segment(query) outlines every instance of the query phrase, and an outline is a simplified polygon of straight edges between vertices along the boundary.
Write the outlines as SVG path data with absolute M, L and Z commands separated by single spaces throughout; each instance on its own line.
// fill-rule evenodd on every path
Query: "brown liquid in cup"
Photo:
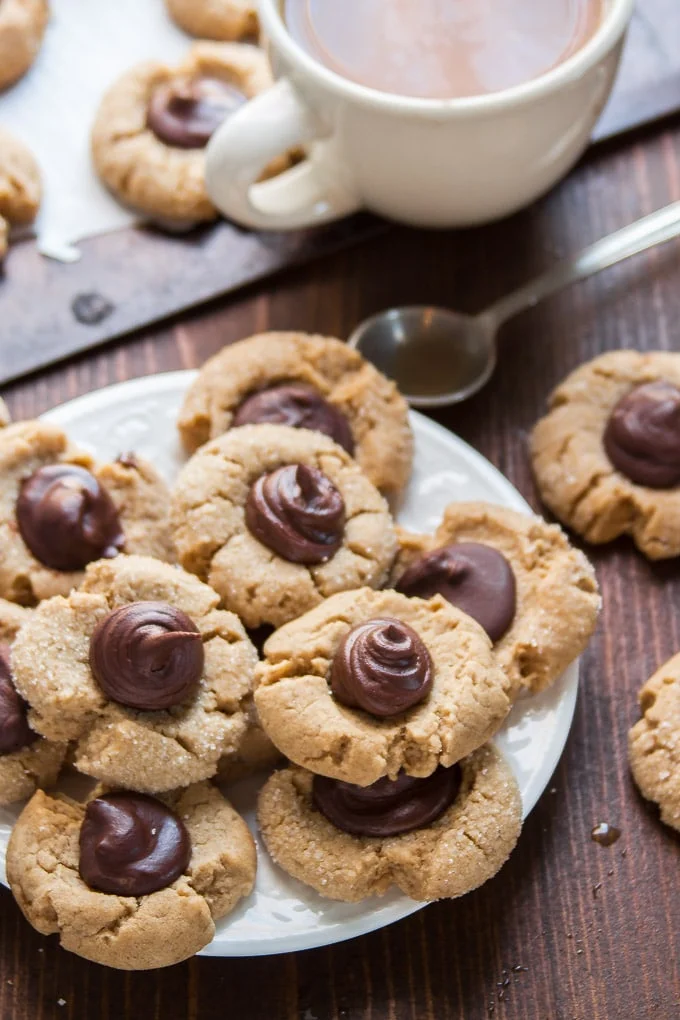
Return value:
M 290 35 L 312 56 L 342 77 L 375 89 L 404 96 L 436 99 L 466 97 L 496 92 L 533 80 L 566 60 L 586 43 L 601 24 L 604 0 L 281 0 Z

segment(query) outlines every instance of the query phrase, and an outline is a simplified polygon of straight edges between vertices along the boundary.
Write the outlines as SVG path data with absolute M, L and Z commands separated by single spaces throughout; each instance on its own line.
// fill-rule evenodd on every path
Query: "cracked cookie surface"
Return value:
M 63 742 L 55 742 L 38 737 L 35 741 L 17 750 L 0 754 L 0 805 L 6 805 L 30 797 L 37 788 L 49 787 L 55 783 L 67 753 L 67 744 Z M 20 628 L 30 619 L 32 611 L 0 598 L 0 645 L 12 645 Z
M 444 512 L 442 521 L 434 536 L 413 534 L 399 529 L 400 551 L 391 577 L 395 585 L 406 569 L 422 556 L 442 547 L 461 542 L 479 543 L 498 550 L 511 566 L 516 581 L 516 611 L 510 627 L 494 645 L 494 653 L 501 667 L 509 676 L 515 695 L 524 688 L 533 693 L 549 687 L 584 650 L 597 624 L 601 600 L 594 570 L 583 553 L 571 546 L 562 530 L 536 516 L 481 502 L 450 504 Z
M 413 439 L 406 402 L 395 385 L 356 352 L 338 339 L 302 333 L 271 332 L 253 336 L 225 348 L 206 362 L 188 391 L 177 423 L 185 446 L 191 453 L 207 441 L 224 433 L 230 428 L 236 411 L 248 396 L 279 384 L 298 383 L 311 387 L 346 417 L 355 444 L 354 457 L 367 476 L 388 499 L 397 499 L 409 481 L 413 457 Z
M 150 464 L 130 455 L 108 464 L 96 464 L 89 454 L 75 447 L 59 428 L 39 421 L 24 421 L 0 430 L 0 543 L 3 553 L 0 559 L 0 596 L 27 605 L 58 594 L 66 595 L 82 581 L 83 572 L 55 570 L 39 561 L 22 538 L 17 522 L 16 505 L 23 481 L 45 465 L 77 465 L 92 473 L 110 497 L 117 511 L 125 539 L 125 550 L 130 553 L 148 555 L 164 560 L 175 559 L 167 517 L 168 492 L 164 482 Z
M 510 681 L 495 662 L 488 637 L 477 623 L 438 596 L 428 601 L 411 599 L 392 591 L 358 590 L 335 595 L 317 608 L 275 632 L 265 644 L 263 661 L 258 665 L 255 700 L 262 725 L 274 743 L 292 762 L 320 774 L 365 787 L 387 775 L 394 779 L 400 770 L 414 776 L 429 776 L 439 765 L 450 766 L 483 744 L 499 729 L 510 708 Z M 405 622 L 421 638 L 431 657 L 434 678 L 428 698 L 393 718 L 382 719 L 340 703 L 333 694 L 328 680 L 334 656 L 347 633 L 357 625 L 382 616 Z
M 88 566 L 82 587 L 67 598 L 56 597 L 40 604 L 18 636 L 13 655 L 16 687 L 30 705 L 29 724 L 38 732 L 54 740 L 75 741 L 74 760 L 75 768 L 106 783 L 153 794 L 214 776 L 223 755 L 237 755 L 250 727 L 247 709 L 258 655 L 235 614 L 218 609 L 219 596 L 209 587 L 178 568 L 145 557 L 121 556 Z M 166 710 L 140 711 L 108 699 L 95 679 L 90 664 L 90 641 L 97 624 L 115 608 L 143 601 L 166 602 L 187 614 L 202 636 L 204 665 L 197 689 L 180 704 Z
M 166 0 L 167 9 L 174 21 L 184 30 L 190 34 L 204 39 L 236 41 L 248 38 L 256 38 L 259 34 L 259 22 L 257 10 L 257 3 L 252 0 Z
M 161 220 L 188 223 L 214 219 L 218 214 L 208 195 L 205 183 L 205 147 L 182 147 L 166 144 L 148 125 L 148 110 L 154 92 L 161 87 L 201 78 L 220 81 L 232 87 L 247 100 L 261 93 L 274 83 L 266 55 L 257 47 L 245 44 L 200 42 L 193 45 L 182 63 L 175 67 L 157 63 L 147 63 L 132 69 L 114 84 L 103 99 L 95 120 L 92 136 L 92 150 L 95 168 L 102 180 L 120 201 Z M 288 158 L 282 157 L 269 167 L 269 173 L 277 173 L 288 166 Z
M 637 386 L 664 380 L 680 388 L 680 354 L 659 351 L 646 353 L 623 350 L 607 353 L 579 367 L 556 388 L 550 397 L 548 414 L 538 422 L 532 433 L 530 446 L 534 472 L 542 500 L 561 521 L 592 543 L 605 543 L 625 534 L 630 535 L 643 554 L 654 560 L 680 556 L 680 486 L 663 489 L 636 484 L 614 467 L 605 449 L 604 436 L 610 416 L 619 402 Z
M 49 16 L 48 0 L 3 0 L 0 4 L 0 91 L 19 79 L 32 65 L 38 53 Z
M 312 608 L 334 593 L 367 585 L 378 587 L 386 581 L 396 550 L 396 535 L 386 502 L 345 451 L 322 433 L 276 425 L 247 425 L 230 431 L 200 448 L 181 471 L 172 494 L 170 520 L 181 565 L 209 583 L 221 596 L 225 606 L 238 614 L 247 627 L 255 628 L 267 623 L 278 627 Z M 260 542 L 247 528 L 245 510 L 251 486 L 263 475 L 290 464 L 300 464 L 321 471 L 340 492 L 345 504 L 345 521 L 340 548 L 325 562 L 313 564 L 290 562 Z
M 40 171 L 33 156 L 24 143 L 4 128 L 0 127 L 0 261 L 6 252 L 8 244 L 9 228 L 13 226 L 24 226 L 32 223 L 37 214 L 41 198 L 41 188 Z M 2 66 L 2 49 L 0 40 L 0 69 Z M 5 4 L 3 2 L 0 6 L 0 20 Z
M 631 729 L 629 735 L 629 757 L 631 770 L 637 785 L 645 798 L 658 804 L 663 822 L 680 832 L 680 654 L 677 654 L 661 667 L 642 688 L 639 695 L 642 717 Z
M 341 830 L 325 818 L 312 804 L 313 773 L 293 766 L 274 773 L 262 789 L 258 802 L 258 821 L 266 847 L 275 862 L 289 874 L 329 898 L 353 903 L 385 892 L 393 884 L 414 899 L 426 901 L 458 897 L 480 886 L 499 871 L 518 841 L 522 817 L 521 797 L 512 771 L 492 745 L 483 746 L 461 762 L 462 782 L 457 798 L 441 817 L 426 827 L 400 835 L 388 837 L 357 837 Z
M 203 782 L 158 798 L 181 817 L 191 840 L 192 852 L 187 870 L 169 886 L 142 897 L 112 895 L 91 889 L 79 875 L 79 837 L 86 806 L 62 796 L 50 797 L 39 791 L 30 801 L 14 826 L 7 850 L 7 871 L 10 887 L 26 919 L 42 934 L 58 933 L 62 947 L 96 963 L 125 970 L 153 969 L 178 963 L 199 951 L 213 939 L 216 920 L 228 914 L 253 889 L 256 867 L 255 844 L 244 821 L 211 783 Z

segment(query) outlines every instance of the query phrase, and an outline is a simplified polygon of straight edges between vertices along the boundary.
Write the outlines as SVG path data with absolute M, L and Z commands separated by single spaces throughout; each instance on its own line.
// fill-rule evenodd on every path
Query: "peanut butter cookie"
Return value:
M 353 903 L 385 892 L 393 884 L 413 899 L 426 901 L 458 897 L 482 885 L 499 871 L 518 842 L 522 817 L 521 797 L 514 776 L 494 747 L 488 744 L 449 769 L 438 769 L 430 778 L 382 780 L 367 790 L 291 767 L 275 773 L 267 782 L 259 795 L 258 820 L 265 844 L 274 861 L 289 874 L 329 898 Z
M 49 787 L 55 782 L 66 755 L 67 744 L 49 741 L 39 737 L 27 724 L 27 706 L 15 689 L 11 659 L 11 646 L 20 628 L 30 617 L 31 611 L 0 598 L 0 805 L 6 805 L 31 796 L 37 788 Z
M 9 132 L 0 127 L 0 261 L 6 252 L 9 238 L 9 230 L 11 226 L 24 226 L 33 222 L 37 214 L 41 196 L 40 172 L 32 155 L 25 145 Z M 9 0 L 5 0 L 0 6 L 0 22 L 2 18 L 2 13 Z M 0 38 L 0 76 L 2 73 L 2 44 Z
M 236 755 L 249 729 L 248 707 L 257 655 L 236 615 L 217 609 L 219 598 L 214 591 L 180 569 L 146 557 L 122 556 L 89 565 L 81 588 L 66 599 L 59 596 L 41 603 L 18 635 L 12 654 L 16 687 L 29 704 L 29 723 L 36 731 L 53 740 L 75 740 L 74 763 L 77 769 L 106 783 L 153 794 L 214 776 L 223 755 Z
M 399 532 L 400 549 L 393 573 L 394 587 L 407 595 L 428 598 L 438 593 L 480 623 L 494 643 L 495 657 L 510 679 L 515 694 L 524 688 L 533 693 L 549 686 L 585 648 L 596 626 L 601 602 L 594 570 L 582 553 L 571 546 L 559 526 L 549 525 L 539 517 L 480 502 L 450 504 L 434 537 Z
M 3 0 L 0 4 L 0 89 L 4 89 L 16 81 L 31 67 L 39 50 L 49 15 L 48 0 Z M 0 139 L 0 152 L 2 143 Z
M 247 425 L 230 431 L 199 449 L 181 471 L 173 491 L 170 517 L 181 565 L 208 582 L 220 594 L 226 607 L 237 613 L 249 628 L 267 623 L 277 627 L 298 616 L 336 592 L 364 586 L 380 587 L 386 580 L 396 551 L 396 536 L 386 502 L 343 449 L 322 433 L 279 425 Z
M 96 963 L 125 970 L 143 970 L 169 966 L 191 957 L 213 939 L 216 920 L 227 915 L 253 889 L 256 867 L 255 845 L 246 824 L 213 785 L 205 782 L 156 798 L 128 792 L 98 790 L 86 805 L 60 795 L 52 797 L 36 792 L 14 825 L 7 851 L 7 873 L 10 887 L 26 919 L 42 934 L 58 933 L 62 947 Z
M 365 787 L 385 776 L 395 779 L 401 769 L 410 776 L 425 777 L 440 765 L 450 766 L 483 744 L 499 729 L 510 708 L 510 681 L 494 661 L 490 641 L 479 625 L 439 596 L 428 601 L 412 599 L 395 592 L 364 589 L 334 595 L 312 611 L 276 631 L 265 644 L 264 659 L 258 667 L 255 701 L 263 728 L 286 757 L 313 772 Z
M 388 499 L 396 499 L 409 481 L 413 456 L 413 436 L 409 421 L 407 404 L 394 385 L 359 354 L 337 339 L 301 333 L 272 332 L 258 335 L 228 346 L 206 362 L 188 392 L 177 423 L 186 448 L 191 452 L 234 426 L 265 422 L 319 430 L 335 440 L 355 457 L 365 474 Z
M 113 463 L 97 465 L 89 455 L 73 446 L 61 429 L 38 421 L 25 421 L 0 430 L 0 549 L 0 596 L 27 605 L 57 594 L 67 594 L 81 582 L 85 564 L 105 556 L 114 556 L 120 551 L 151 555 L 164 560 L 175 558 L 167 518 L 167 488 L 152 466 L 128 453 Z
M 167 9 L 173 19 L 184 31 L 199 38 L 226 41 L 236 41 L 248 38 L 257 39 L 259 32 L 259 23 L 256 0 L 166 0 Z
M 549 401 L 549 413 L 535 426 L 530 443 L 535 476 L 543 500 L 556 516 L 591 543 L 604 543 L 629 533 L 640 550 L 651 560 L 680 556 L 680 354 L 658 351 L 645 354 L 626 350 L 609 352 L 578 368 L 557 387 Z
M 643 716 L 629 732 L 629 755 L 631 771 L 643 796 L 659 805 L 663 822 L 680 832 L 680 654 L 677 654 L 660 668 L 641 689 L 639 699 Z
M 237 43 L 202 43 L 193 44 L 183 63 L 174 68 L 158 63 L 148 63 L 134 68 L 113 85 L 102 101 L 93 129 L 92 148 L 95 167 L 102 180 L 120 201 L 156 218 L 181 224 L 214 219 L 218 214 L 207 193 L 204 178 L 205 148 L 212 134 L 222 122 L 244 103 L 271 86 L 273 81 L 266 55 L 255 46 Z M 289 164 L 283 157 L 269 168 L 270 173 L 279 172 Z

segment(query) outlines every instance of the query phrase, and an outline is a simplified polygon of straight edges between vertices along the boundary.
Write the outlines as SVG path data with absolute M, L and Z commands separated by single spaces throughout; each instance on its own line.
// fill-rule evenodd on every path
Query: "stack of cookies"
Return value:
M 216 784 L 279 764 L 260 789 L 257 820 L 265 848 L 281 868 L 324 896 L 353 903 L 396 886 L 419 901 L 458 896 L 480 885 L 499 870 L 518 840 L 523 810 L 516 779 L 491 741 L 517 698 L 547 688 L 583 650 L 597 621 L 599 598 L 593 570 L 556 525 L 483 503 L 451 503 L 435 536 L 405 533 L 391 515 L 409 479 L 414 448 L 406 404 L 392 384 L 339 340 L 292 333 L 260 335 L 227 348 L 206 364 L 185 398 L 178 425 L 190 457 L 169 494 L 153 467 L 129 452 L 110 464 L 98 464 L 57 429 L 37 421 L 10 425 L 0 430 L 0 470 L 2 474 L 0 586 L 0 801 L 30 798 L 14 827 L 7 853 L 7 877 L 22 911 L 40 932 L 59 932 L 63 946 L 101 963 L 128 969 L 163 966 L 184 959 L 211 941 L 216 923 L 252 892 L 257 865 L 253 836 Z M 81 801 L 46 791 L 65 767 L 96 783 Z

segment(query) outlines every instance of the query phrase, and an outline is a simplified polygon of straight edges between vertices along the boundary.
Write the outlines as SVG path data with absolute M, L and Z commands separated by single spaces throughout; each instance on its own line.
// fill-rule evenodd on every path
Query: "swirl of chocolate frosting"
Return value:
M 266 546 L 288 561 L 305 564 L 318 564 L 328 561 L 342 545 L 345 519 L 345 504 L 341 494 L 328 477 L 318 470 L 301 464 L 286 465 L 262 476 L 252 485 L 247 499 L 245 511 L 246 523 L 251 533 Z
M 373 618 L 353 628 L 345 635 L 333 658 L 330 674 L 330 683 L 334 696 L 344 705 L 360 708 L 376 717 L 385 718 L 403 713 L 424 700 L 431 690 L 434 670 L 429 651 L 419 636 L 411 627 L 395 618 Z
M 109 698 L 121 704 L 144 711 L 164 710 L 182 703 L 194 690 L 202 674 L 204 663 L 204 651 L 201 635 L 195 624 L 185 613 L 168 603 L 147 601 L 128 604 L 113 610 L 97 624 L 90 641 L 90 665 L 96 681 Z
M 652 488 L 662 489 L 674 487 L 680 483 L 680 389 L 665 380 L 638 385 L 620 400 L 610 415 L 604 434 L 605 450 L 614 467 L 636 484 Z
M 152 93 L 147 110 L 147 125 L 160 141 L 169 146 L 185 149 L 200 149 L 206 146 L 212 135 L 224 120 L 247 101 L 247 97 L 238 89 L 226 81 L 206 76 L 176 78 L 158 85 Z
M 354 452 L 354 441 L 348 421 L 341 411 L 329 402 L 313 387 L 300 383 L 283 383 L 258 391 L 245 398 L 236 411 L 232 423 L 233 427 L 249 424 L 270 423 L 318 431 L 328 436 L 345 449 L 351 456 Z
M 448 545 L 423 556 L 413 563 L 403 574 L 396 585 L 398 591 L 411 597 L 429 598 L 439 593 L 448 601 L 478 622 L 494 643 L 507 632 L 514 619 L 516 611 L 516 581 L 514 573 L 506 558 L 496 549 L 480 543 L 465 542 Z
M 124 536 L 116 508 L 108 493 L 91 472 L 77 465 L 69 464 L 52 464 L 41 467 L 22 483 L 16 505 L 17 522 L 22 538 L 35 557 L 48 568 L 63 571 L 80 570 L 95 559 L 115 557 L 124 546 Z
M 190 837 L 183 822 L 163 802 L 146 795 L 119 792 L 101 796 L 88 803 L 79 838 L 80 852 L 79 869 L 80 877 L 92 889 L 118 896 L 143 896 L 167 887 L 185 872 L 189 864 L 192 850 Z
M 429 778 L 415 778 L 401 772 L 395 781 L 385 777 L 365 788 L 319 775 L 314 776 L 312 790 L 313 804 L 327 819 L 340 829 L 352 835 L 374 837 L 391 837 L 429 825 L 437 819 L 453 804 L 460 790 L 461 772 L 458 765 L 448 768 L 439 767 Z
M 0 755 L 5 755 L 22 749 L 30 745 L 37 739 L 37 735 L 30 728 L 27 721 L 27 706 L 16 690 L 13 683 L 9 645 L 3 642 L 0 645 Z

